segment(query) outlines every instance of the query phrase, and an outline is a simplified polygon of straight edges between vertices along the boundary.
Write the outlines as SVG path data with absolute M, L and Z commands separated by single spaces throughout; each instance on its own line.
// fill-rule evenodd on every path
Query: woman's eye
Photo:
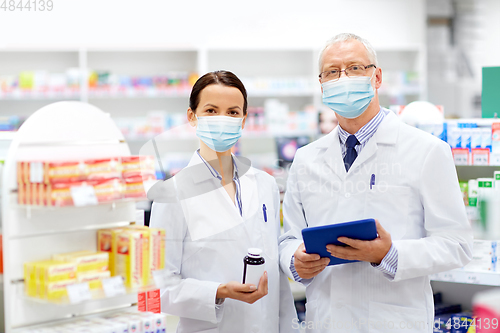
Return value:
M 213 113 L 216 111 L 213 109 L 207 109 L 206 112 L 209 113 Z
M 239 112 L 237 111 L 230 111 L 229 114 L 232 115 L 239 115 Z

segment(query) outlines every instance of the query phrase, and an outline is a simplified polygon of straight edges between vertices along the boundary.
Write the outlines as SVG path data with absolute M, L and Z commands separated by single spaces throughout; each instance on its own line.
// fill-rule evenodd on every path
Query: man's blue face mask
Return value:
M 346 118 L 351 119 L 359 117 L 367 108 L 374 96 L 374 90 L 371 84 L 371 77 L 365 76 L 360 77 L 344 77 L 334 81 L 329 81 L 322 84 L 323 92 L 322 99 L 324 104 L 328 106 L 339 115 Z

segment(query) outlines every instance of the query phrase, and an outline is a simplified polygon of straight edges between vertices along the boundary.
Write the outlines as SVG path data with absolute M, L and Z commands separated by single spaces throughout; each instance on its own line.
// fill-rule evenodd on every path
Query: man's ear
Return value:
M 379 89 L 382 83 L 382 69 L 377 67 L 376 69 L 375 76 L 375 88 L 378 89 Z

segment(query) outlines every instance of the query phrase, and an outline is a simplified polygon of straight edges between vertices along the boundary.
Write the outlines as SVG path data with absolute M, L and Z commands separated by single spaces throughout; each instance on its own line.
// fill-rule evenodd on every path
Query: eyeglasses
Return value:
M 321 82 L 335 81 L 340 78 L 342 71 L 349 77 L 354 77 L 365 76 L 368 68 L 372 67 L 376 68 L 375 64 L 371 64 L 366 66 L 360 65 L 353 65 L 343 70 L 335 69 L 323 72 L 319 74 L 319 79 L 320 77 Z

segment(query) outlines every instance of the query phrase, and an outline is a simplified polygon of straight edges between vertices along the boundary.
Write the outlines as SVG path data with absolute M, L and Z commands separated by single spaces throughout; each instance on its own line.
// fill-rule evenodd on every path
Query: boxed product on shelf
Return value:
M 450 322 L 451 315 L 449 314 L 442 314 L 444 315 L 435 316 L 434 321 L 433 329 L 433 333 L 451 333 L 451 320 Z
M 117 246 L 115 244 L 113 247 L 113 243 L 116 236 L 114 234 L 119 232 L 120 228 L 114 228 L 110 229 L 101 229 L 97 231 L 97 246 L 99 251 L 108 253 L 109 259 L 109 269 L 112 276 L 116 276 L 115 263 L 115 251 L 112 250 Z
M 109 254 L 106 252 L 79 251 L 70 253 L 58 254 L 53 255 L 53 260 L 57 261 L 73 263 L 77 265 L 77 272 L 78 274 L 86 272 L 99 272 L 108 271 L 109 267 Z
M 447 142 L 452 149 L 456 165 L 500 165 L 500 122 L 494 119 L 476 118 L 478 119 L 471 119 L 447 120 L 440 124 L 418 124 L 417 127 Z
M 119 158 L 108 158 L 106 159 L 56 162 L 50 161 L 19 161 L 17 165 L 18 183 L 42 183 L 46 184 L 67 183 L 88 180 L 101 180 L 117 178 L 121 178 L 121 162 Z
M 102 280 L 111 277 L 110 271 L 108 270 L 104 270 L 106 271 L 94 271 L 82 272 L 77 274 L 77 281 L 78 283 L 82 283 L 86 282 L 89 284 L 89 288 L 92 289 L 101 289 L 102 287 Z
M 75 193 L 75 189 L 88 187 L 92 187 L 95 198 L 97 202 L 95 203 L 114 201 L 122 198 L 122 182 L 119 178 L 99 181 L 86 181 L 67 183 L 45 184 L 27 184 L 19 186 L 18 199 L 20 204 L 63 207 L 61 206 L 71 206 L 75 205 Z
M 149 249 L 149 234 L 147 230 L 125 228 L 119 230 L 115 235 L 114 244 L 116 244 L 113 249 L 115 258 L 114 261 L 115 268 L 114 269 L 115 275 L 121 275 L 125 280 L 125 286 L 132 288 L 136 288 L 149 285 L 150 268 Z
M 85 250 L 83 251 L 59 254 L 54 254 L 51 260 L 24 263 L 24 268 L 25 290 L 27 295 L 31 297 L 37 297 L 51 301 L 58 300 L 63 296 L 67 296 L 66 286 L 76 283 L 88 282 L 90 289 L 95 289 L 102 288 L 101 280 L 110 277 L 111 275 L 108 269 L 108 253 L 104 252 L 94 252 Z
M 118 200 L 124 198 L 139 198 L 146 197 L 143 182 L 156 179 L 154 164 L 154 159 L 150 156 L 131 156 L 127 157 L 89 160 L 56 162 L 44 161 L 18 161 L 17 166 L 18 194 L 18 203 L 26 205 L 55 206 L 65 206 L 93 204 Z
M 145 314 L 133 311 L 126 311 L 100 317 L 94 317 L 82 319 L 67 323 L 62 323 L 50 326 L 40 328 L 20 330 L 21 333 L 96 333 L 94 332 L 107 333 L 127 332 L 132 333 L 166 333 L 166 318 L 164 314 L 146 313 Z
M 147 180 L 151 177 L 155 177 L 155 169 L 154 158 L 151 156 L 132 156 L 128 157 L 121 157 L 122 167 L 122 178 L 126 179 L 129 178 L 133 178 L 141 176 Z
M 111 275 L 116 276 L 121 275 L 125 280 L 125 286 L 132 288 L 136 288 L 150 285 L 152 275 L 151 271 L 164 269 L 165 255 L 165 230 L 132 225 L 131 226 L 119 228 L 101 229 L 97 231 L 97 238 L 98 250 L 109 253 Z
M 474 317 L 471 312 L 463 312 L 459 313 L 456 313 L 451 315 L 451 333 L 466 333 L 470 332 L 470 328 L 475 330 L 474 324 L 475 325 Z
M 144 186 L 144 181 L 143 177 L 139 176 L 137 177 L 130 177 L 123 180 L 123 197 L 126 198 L 145 198 L 147 195 Z M 153 179 L 153 177 L 150 178 Z
M 497 249 L 498 241 L 484 240 L 474 240 L 473 247 L 473 258 L 467 265 L 463 267 L 463 270 L 471 272 L 496 272 L 500 271 L 497 264 L 498 258 Z
M 107 179 L 120 178 L 122 170 L 121 158 L 106 158 L 108 159 L 89 160 L 85 160 L 84 162 L 87 169 L 87 179 L 92 180 L 103 180 Z
M 24 275 L 26 292 L 28 296 L 51 299 L 57 298 L 61 293 L 62 285 L 67 285 L 76 282 L 77 265 L 73 263 L 68 263 L 49 260 L 25 263 L 24 268 Z
M 150 234 L 150 265 L 151 271 L 160 270 L 165 269 L 165 238 L 166 234 L 164 229 L 153 228 L 149 228 Z

